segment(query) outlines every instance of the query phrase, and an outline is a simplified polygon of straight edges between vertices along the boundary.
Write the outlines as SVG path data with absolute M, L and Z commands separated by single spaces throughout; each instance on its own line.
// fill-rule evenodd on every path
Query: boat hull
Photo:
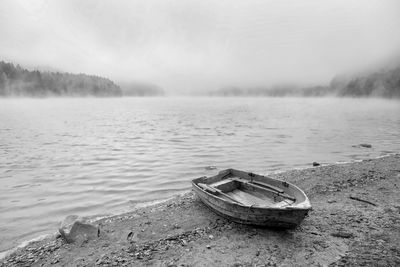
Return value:
M 233 169 L 226 169 L 211 177 L 200 177 L 192 180 L 193 189 L 203 203 L 216 213 L 238 223 L 271 227 L 284 228 L 293 228 L 299 225 L 311 209 L 311 204 L 306 194 L 299 188 L 293 184 L 269 177 L 255 174 Z
M 194 191 L 196 192 L 202 202 L 210 208 L 214 212 L 228 219 L 241 224 L 245 224 L 281 228 L 295 228 L 304 218 L 308 213 L 308 209 L 290 209 L 268 208 L 252 207 L 239 205 L 235 203 L 226 201 L 217 197 L 210 195 L 201 189 L 195 184 L 193 184 Z

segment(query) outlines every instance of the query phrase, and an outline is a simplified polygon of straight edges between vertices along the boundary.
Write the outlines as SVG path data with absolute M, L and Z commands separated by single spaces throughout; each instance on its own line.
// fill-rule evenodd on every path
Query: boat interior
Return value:
M 219 175 L 202 180 L 197 180 L 197 185 L 208 192 L 224 199 L 246 206 L 269 207 L 273 207 L 275 208 L 289 206 L 296 202 L 296 198 L 285 193 L 283 189 L 263 182 L 244 179 L 234 175 L 230 174 L 223 176 Z

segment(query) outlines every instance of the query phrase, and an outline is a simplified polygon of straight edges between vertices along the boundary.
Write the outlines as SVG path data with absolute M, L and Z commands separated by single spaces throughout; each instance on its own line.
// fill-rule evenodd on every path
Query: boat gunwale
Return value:
M 282 207 L 274 207 L 266 205 L 267 206 L 251 205 L 247 205 L 239 203 L 234 202 L 221 197 L 217 195 L 212 194 L 201 188 L 195 181 L 195 180 L 203 178 L 212 178 L 217 176 L 222 175 L 221 179 L 230 174 L 234 171 L 241 173 L 246 173 L 240 170 L 232 169 L 227 169 L 221 171 L 216 175 L 208 177 L 204 176 L 197 178 L 193 179 L 191 182 L 194 187 L 201 192 L 212 198 L 216 198 L 221 201 L 229 203 L 230 205 L 237 206 L 254 209 L 268 211 L 266 210 L 275 211 L 296 210 L 303 211 L 312 209 L 312 207 L 308 197 L 300 188 L 293 184 L 289 182 L 269 177 L 261 175 L 256 175 L 262 178 L 265 178 L 277 181 L 286 183 L 302 194 L 305 199 L 302 201 L 293 205 L 290 205 Z M 247 179 L 242 178 L 245 180 Z

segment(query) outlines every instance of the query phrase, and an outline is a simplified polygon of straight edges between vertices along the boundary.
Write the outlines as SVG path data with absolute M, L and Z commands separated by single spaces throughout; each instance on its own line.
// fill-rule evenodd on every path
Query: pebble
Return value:
M 372 145 L 370 144 L 363 143 L 359 145 L 361 146 L 360 147 L 368 148 L 372 148 Z
M 345 238 L 350 238 L 354 236 L 352 233 L 346 232 L 334 232 L 336 233 L 331 233 L 331 236 Z
M 214 170 L 218 168 L 215 166 L 206 166 L 205 169 L 208 170 Z

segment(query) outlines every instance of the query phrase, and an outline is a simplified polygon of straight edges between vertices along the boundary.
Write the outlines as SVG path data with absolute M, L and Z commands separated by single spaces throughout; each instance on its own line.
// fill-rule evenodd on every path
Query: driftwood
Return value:
M 349 198 L 355 200 L 369 204 L 375 206 L 376 206 L 378 205 L 374 203 L 367 200 L 361 199 L 357 197 L 353 196 L 349 196 Z

